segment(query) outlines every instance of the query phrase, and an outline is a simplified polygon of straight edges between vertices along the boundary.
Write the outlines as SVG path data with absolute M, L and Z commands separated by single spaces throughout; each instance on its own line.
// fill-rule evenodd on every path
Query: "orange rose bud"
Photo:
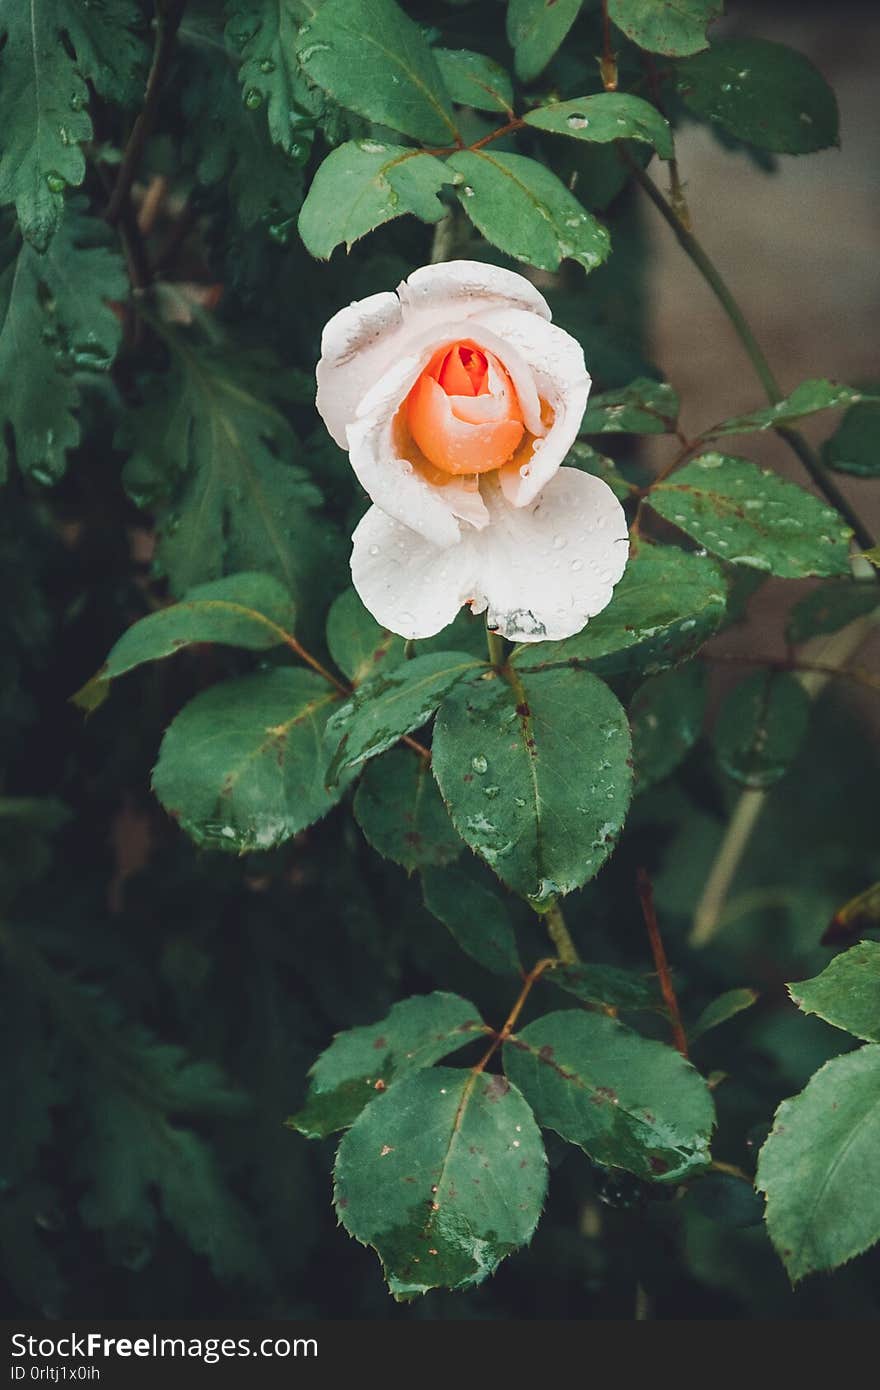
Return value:
M 454 475 L 482 473 L 497 469 L 509 460 L 525 434 L 522 413 L 513 383 L 500 360 L 472 342 L 463 341 L 441 348 L 432 358 L 408 395 L 406 417 L 412 437 L 424 456 L 441 471 Z

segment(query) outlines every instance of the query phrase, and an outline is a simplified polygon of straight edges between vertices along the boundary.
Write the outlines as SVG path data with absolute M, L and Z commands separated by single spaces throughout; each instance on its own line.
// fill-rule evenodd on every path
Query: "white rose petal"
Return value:
M 628 534 L 624 513 L 613 493 L 600 479 L 572 468 L 561 468 L 537 499 L 525 507 L 513 507 L 495 482 L 483 486 L 490 523 L 481 529 L 464 526 L 459 544 L 449 547 L 436 546 L 374 505 L 354 532 L 351 567 L 354 585 L 366 607 L 381 624 L 407 638 L 425 638 L 443 630 L 466 602 L 476 614 L 487 610 L 487 625 L 513 641 L 529 642 L 570 637 L 606 606 L 628 560 Z

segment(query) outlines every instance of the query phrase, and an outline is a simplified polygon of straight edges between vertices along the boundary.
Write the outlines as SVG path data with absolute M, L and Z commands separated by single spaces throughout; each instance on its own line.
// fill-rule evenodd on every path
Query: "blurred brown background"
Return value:
M 689 124 L 677 136 L 679 164 L 695 232 L 728 281 L 785 391 L 810 377 L 827 376 L 853 385 L 880 376 L 877 325 L 880 314 L 880 99 L 880 3 L 812 3 L 728 0 L 726 19 L 713 30 L 715 36 L 756 35 L 788 44 L 808 55 L 832 85 L 839 99 L 842 147 L 802 157 L 779 156 L 777 173 L 765 175 L 743 154 L 724 151 L 706 129 Z M 754 372 L 716 300 L 658 215 L 651 211 L 644 215 L 651 248 L 651 354 L 683 398 L 683 429 L 691 434 L 718 420 L 765 403 Z M 746 652 L 778 650 L 784 610 L 810 586 L 775 582 L 760 595 L 760 621 L 753 615 L 747 631 L 732 634 L 726 643 Z M 727 447 L 804 483 L 801 466 L 781 441 L 769 434 L 730 439 Z M 880 482 L 834 476 L 876 536 L 880 531 Z M 804 424 L 803 433 L 815 444 L 829 433 L 839 417 L 826 414 Z M 670 442 L 651 442 L 652 456 L 658 465 L 669 459 Z M 654 160 L 651 172 L 666 193 L 663 168 Z M 880 644 L 871 643 L 871 658 L 877 658 Z

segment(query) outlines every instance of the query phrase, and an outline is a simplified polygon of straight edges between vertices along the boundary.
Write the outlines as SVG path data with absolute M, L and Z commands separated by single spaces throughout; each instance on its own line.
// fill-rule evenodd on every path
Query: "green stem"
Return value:
M 693 233 L 685 227 L 663 195 L 643 169 L 623 151 L 622 157 L 640 186 L 669 225 L 679 244 L 695 265 L 717 298 L 738 336 L 770 403 L 777 404 L 783 397 L 783 393 L 766 357 L 731 291 L 717 268 Z M 776 430 L 800 460 L 815 485 L 833 507 L 846 519 L 862 549 L 870 549 L 875 542 L 871 534 L 803 437 L 795 430 L 782 426 Z
M 501 669 L 506 663 L 506 648 L 504 639 L 499 633 L 490 630 L 487 625 L 486 632 L 487 647 L 490 664 L 497 669 Z
M 566 965 L 576 964 L 579 960 L 578 952 L 566 926 L 558 901 L 554 901 L 552 905 L 543 915 L 549 935 L 557 952 L 560 962 Z

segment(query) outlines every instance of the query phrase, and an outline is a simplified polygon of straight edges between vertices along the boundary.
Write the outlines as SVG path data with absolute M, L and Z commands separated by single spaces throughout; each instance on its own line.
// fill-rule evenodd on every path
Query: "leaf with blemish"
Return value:
M 426 1068 L 477 1038 L 486 1029 L 474 1005 L 456 995 L 440 991 L 395 1003 L 388 1015 L 377 1023 L 340 1032 L 309 1070 L 309 1089 L 303 1109 L 289 1119 L 288 1125 L 310 1138 L 322 1138 L 353 1123 L 364 1107 L 407 1073 Z
M 615 1009 L 636 1010 L 657 1010 L 663 1007 L 656 977 L 602 964 L 576 964 L 559 966 L 545 973 L 546 980 L 581 1000 Z
M 553 134 L 559 134 L 590 143 L 607 143 L 622 139 L 637 140 L 651 144 L 664 160 L 673 157 L 672 135 L 668 122 L 651 103 L 637 96 L 614 92 L 604 92 L 581 98 L 558 102 L 536 108 L 524 117 L 526 124 Z
M 337 597 L 331 607 L 327 618 L 326 639 L 331 656 L 338 667 L 355 685 L 359 685 L 385 668 L 398 664 L 404 657 L 404 639 L 380 626 L 364 606 L 355 589 L 349 588 Z
M 546 1156 L 534 1115 L 519 1091 L 501 1076 L 439 1067 L 406 1076 L 364 1110 L 340 1144 L 334 1171 L 334 1199 L 339 1219 L 352 1236 L 377 1250 L 392 1294 L 402 1299 L 439 1287 L 464 1290 L 490 1277 L 503 1259 L 530 1240 L 540 1215 L 546 1192 Z
M 539 1123 L 581 1147 L 592 1159 L 606 1165 L 623 1168 L 651 1181 L 673 1182 L 708 1165 L 709 1142 L 714 1123 L 714 1104 L 705 1080 L 673 1048 L 640 1036 L 606 1015 L 571 1010 L 546 1015 L 516 1034 L 504 1047 L 504 1070 L 531 1104 Z
M 492 112 L 510 112 L 513 105 L 513 88 L 509 74 L 497 63 L 480 53 L 467 50 L 434 48 L 434 56 L 447 90 L 454 103 Z
M 105 680 L 113 679 L 146 662 L 164 658 L 194 643 L 218 643 L 253 650 L 264 650 L 279 645 L 294 626 L 295 607 L 288 591 L 274 577 L 257 573 L 242 573 L 195 587 L 179 602 L 148 615 L 131 626 L 111 649 L 102 676 Z
M 772 1132 L 760 1152 L 755 1186 L 767 1196 L 766 1219 L 768 1234 L 794 1283 L 812 1272 L 833 1269 L 866 1250 L 880 1239 L 880 1045 L 866 1045 L 846 1055 L 830 1059 L 811 1079 L 801 1094 L 783 1102 L 777 1111 Z
M 626 387 L 596 395 L 590 400 L 579 430 L 579 434 L 616 433 L 660 434 L 674 432 L 680 407 L 678 396 L 670 384 L 647 378 L 638 378 Z
M 646 50 L 667 55 L 687 55 L 708 48 L 707 26 L 722 14 L 724 0 L 608 0 L 608 13 L 615 25 L 635 43 Z
M 441 799 L 426 759 L 411 749 L 401 747 L 390 749 L 367 765 L 354 798 L 353 809 L 355 817 L 368 841 L 377 852 L 399 864 L 408 871 L 451 863 L 462 851 L 463 845 L 452 824 Z
M 541 905 L 557 894 L 570 892 L 596 874 L 611 852 L 624 821 L 631 794 L 630 737 L 625 713 L 610 689 L 588 673 L 570 670 L 463 681 L 444 699 L 435 724 L 432 765 L 443 797 L 460 835 L 512 889 Z
M 329 714 L 336 708 L 339 696 L 314 672 L 293 668 L 278 668 L 217 684 L 198 695 L 180 711 L 165 733 L 153 777 L 153 789 L 165 809 L 198 844 L 238 852 L 271 849 L 323 816 L 340 797 L 346 780 L 329 792 L 326 786 L 327 757 L 322 735 Z
M 816 1015 L 834 1026 L 865 1040 L 880 1043 L 880 943 L 866 940 L 841 953 L 815 978 L 786 985 L 790 996 L 803 1012 Z
M 838 513 L 811 493 L 742 458 L 712 452 L 701 455 L 653 486 L 646 499 L 654 510 L 724 560 L 788 578 L 847 574 L 849 543 L 853 535 Z

